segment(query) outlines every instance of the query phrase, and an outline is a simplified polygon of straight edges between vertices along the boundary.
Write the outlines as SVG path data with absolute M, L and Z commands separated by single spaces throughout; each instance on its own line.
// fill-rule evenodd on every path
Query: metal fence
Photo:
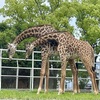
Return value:
M 18 50 L 15 52 L 19 54 L 23 54 L 24 55 L 19 58 L 15 57 L 14 57 L 12 61 L 9 61 L 9 58 L 7 56 L 7 49 L 0 49 L 0 90 L 3 89 L 24 89 L 35 90 L 33 89 L 38 88 L 40 76 L 41 62 L 41 58 L 39 59 L 35 58 L 35 54 L 39 54 L 40 57 L 41 52 L 39 51 L 33 51 L 32 54 L 31 58 L 26 61 L 25 58 L 25 51 L 23 50 Z M 61 69 L 57 64 L 60 63 L 60 60 L 52 60 L 52 59 L 48 61 L 51 63 L 49 69 L 50 73 L 49 80 L 50 80 L 49 85 L 50 83 L 50 89 L 56 89 L 56 91 L 59 87 L 60 75 Z M 67 90 L 69 90 L 67 89 L 72 90 L 72 87 L 71 83 L 73 83 L 73 76 L 69 77 L 66 77 L 65 84 L 65 89 Z M 97 76 L 99 91 L 100 89 L 100 69 L 98 66 L 98 69 L 96 69 L 97 74 L 98 78 Z M 86 72 L 86 70 L 84 69 L 78 69 L 79 72 Z M 82 79 L 90 80 L 90 78 L 85 78 L 79 77 L 79 80 Z M 68 72 L 71 71 L 70 67 L 66 69 Z M 45 86 L 45 76 L 44 78 L 43 89 Z M 56 68 L 55 65 L 54 67 L 52 63 L 58 63 L 56 64 Z M 100 62 L 97 62 L 97 63 L 99 67 Z M 78 63 L 80 63 L 79 61 Z M 15 66 L 12 66 L 13 65 Z

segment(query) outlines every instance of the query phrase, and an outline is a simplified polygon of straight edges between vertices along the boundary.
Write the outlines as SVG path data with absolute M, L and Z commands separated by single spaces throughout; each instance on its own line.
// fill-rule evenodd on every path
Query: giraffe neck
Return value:
M 54 31 L 51 35 L 51 33 L 43 36 L 32 42 L 31 45 L 33 47 L 37 47 L 35 46 L 46 44 L 44 43 L 49 43 L 56 46 L 59 44 L 59 39 L 61 35 L 60 33 L 62 32 L 58 33 L 60 32 L 56 33 L 58 32 L 54 33 Z
M 17 36 L 13 42 L 13 43 L 17 45 L 18 44 L 23 40 L 27 38 L 32 37 L 38 38 L 42 36 L 52 32 L 56 32 L 58 30 L 55 30 L 52 26 L 48 25 L 40 25 L 42 26 L 38 26 L 30 28 L 24 31 Z
M 43 45 L 47 43 L 51 44 L 53 46 L 58 46 L 58 45 L 60 42 L 62 46 L 62 44 L 65 45 L 66 45 L 67 40 L 68 41 L 68 45 L 67 43 L 68 47 L 70 43 L 73 44 L 75 43 L 70 40 L 72 40 L 76 41 L 78 40 L 74 38 L 70 33 L 66 32 L 52 32 L 52 35 L 51 33 L 43 36 L 39 38 L 31 43 L 31 47 L 29 48 L 33 48 L 32 49 L 37 46 L 39 45 Z

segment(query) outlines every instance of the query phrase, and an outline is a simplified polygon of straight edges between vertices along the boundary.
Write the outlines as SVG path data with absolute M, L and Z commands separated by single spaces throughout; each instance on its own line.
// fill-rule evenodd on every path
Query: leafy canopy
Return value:
M 99 43 L 97 44 L 98 48 L 100 46 L 99 42 L 100 38 L 100 13 L 99 15 L 100 9 L 100 0 L 80 0 L 82 1 L 76 0 L 27 0 L 5 0 L 5 4 L 3 8 L 0 9 L 0 14 L 7 18 L 5 21 L 5 23 L 11 28 L 8 30 L 11 30 L 13 34 L 17 35 L 24 30 L 32 26 L 34 26 L 42 24 L 50 24 L 56 28 L 57 30 L 64 31 L 69 31 L 74 34 L 74 31 L 75 33 L 75 34 L 80 33 L 81 35 L 81 39 L 88 41 L 91 45 L 94 43 Z M 73 17 L 76 18 L 76 22 L 75 23 L 78 28 L 79 28 L 79 32 L 76 32 L 74 30 L 74 26 L 72 26 L 71 27 L 70 22 Z M 11 40 L 13 40 L 12 37 Z M 6 33 L 9 34 L 11 33 Z M 97 51 L 99 52 L 98 49 Z M 9 41 L 8 39 L 7 41 Z

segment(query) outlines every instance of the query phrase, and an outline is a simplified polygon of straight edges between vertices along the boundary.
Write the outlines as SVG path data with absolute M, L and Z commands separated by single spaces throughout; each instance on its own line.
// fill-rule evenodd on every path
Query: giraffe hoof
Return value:
M 93 92 L 97 95 L 98 93 L 98 91 Z
M 73 93 L 75 94 L 78 93 L 77 89 L 76 91 L 75 89 Z
M 41 90 L 41 88 L 38 88 L 37 94 L 39 94 Z
M 58 93 L 58 95 L 63 94 L 64 94 L 64 91 L 62 90 L 61 89 Z

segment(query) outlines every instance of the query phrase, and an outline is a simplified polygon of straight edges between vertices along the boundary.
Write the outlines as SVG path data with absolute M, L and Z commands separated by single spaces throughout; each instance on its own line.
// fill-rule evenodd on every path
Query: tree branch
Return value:
M 40 13 L 42 19 L 44 19 L 42 16 L 42 11 L 39 5 L 37 0 L 35 0 L 36 3 Z

